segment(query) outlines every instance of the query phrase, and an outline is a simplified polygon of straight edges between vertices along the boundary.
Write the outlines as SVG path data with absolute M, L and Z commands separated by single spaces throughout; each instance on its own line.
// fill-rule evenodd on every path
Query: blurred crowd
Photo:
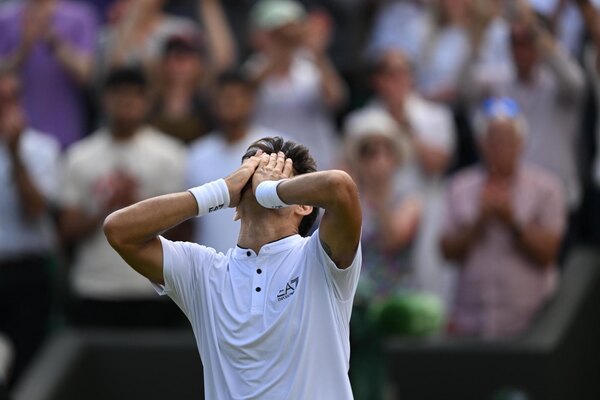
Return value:
M 560 284 L 560 270 L 574 245 L 600 242 L 600 130 L 595 127 L 600 90 L 600 0 L 87 0 L 0 0 L 0 347 L 0 381 L 14 382 L 30 362 L 48 333 L 63 326 L 118 328 L 175 327 L 187 324 L 174 304 L 157 297 L 149 283 L 125 265 L 103 237 L 102 224 L 108 213 L 143 199 L 200 185 L 225 176 L 237 168 L 248 145 L 260 137 L 277 135 L 308 145 L 320 169 L 341 168 L 351 173 L 359 187 L 363 210 L 363 265 L 352 326 L 353 343 L 367 349 L 382 332 L 410 336 L 444 335 L 498 340 L 514 338 L 525 332 Z M 170 239 L 195 241 L 223 252 L 235 245 L 239 225 L 231 208 L 188 222 L 165 233 Z

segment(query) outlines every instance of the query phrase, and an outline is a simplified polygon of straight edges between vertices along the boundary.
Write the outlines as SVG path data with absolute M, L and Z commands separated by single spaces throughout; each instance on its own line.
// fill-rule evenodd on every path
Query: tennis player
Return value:
M 361 267 L 361 213 L 356 185 L 345 172 L 334 170 L 317 172 L 313 160 L 304 146 L 276 137 L 260 139 L 249 147 L 240 168 L 227 177 L 183 192 L 148 199 L 111 214 L 104 223 L 104 230 L 109 242 L 130 266 L 154 283 L 159 293 L 169 295 L 190 319 L 204 368 L 205 397 L 209 399 L 289 399 L 310 400 L 353 399 L 348 377 L 349 359 L 349 323 L 352 305 Z M 224 254 L 199 244 L 168 241 L 159 234 L 190 218 L 214 212 L 226 207 L 234 207 L 241 223 L 237 246 Z M 307 237 L 318 214 L 318 206 L 325 210 L 318 229 Z

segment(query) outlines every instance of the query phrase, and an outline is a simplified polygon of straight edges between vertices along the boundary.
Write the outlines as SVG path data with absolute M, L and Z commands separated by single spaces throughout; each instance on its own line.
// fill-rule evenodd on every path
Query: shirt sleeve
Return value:
M 362 261 L 362 251 L 360 241 L 356 250 L 353 261 L 349 267 L 345 269 L 339 269 L 331 259 L 323 247 L 319 235 L 318 228 L 313 234 L 310 239 L 309 247 L 318 260 L 319 265 L 323 266 L 327 282 L 336 298 L 340 301 L 352 301 L 358 285 Z
M 161 295 L 168 295 L 181 309 L 188 317 L 191 310 L 199 309 L 199 303 L 200 299 L 199 295 L 203 293 L 202 284 L 202 271 L 206 270 L 216 259 L 217 255 L 216 251 L 210 248 L 193 243 L 185 242 L 176 242 L 170 241 L 160 236 L 163 254 L 163 269 L 164 285 L 152 284 L 156 291 Z

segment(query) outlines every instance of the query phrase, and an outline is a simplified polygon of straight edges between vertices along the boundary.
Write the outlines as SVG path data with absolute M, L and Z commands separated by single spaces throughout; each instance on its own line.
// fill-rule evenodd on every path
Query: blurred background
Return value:
M 321 169 L 340 168 L 350 172 L 359 186 L 363 210 L 363 266 L 351 323 L 351 378 L 355 399 L 600 399 L 600 126 L 597 122 L 600 90 L 600 0 L 0 0 L 0 399 L 203 399 L 202 368 L 188 321 L 174 303 L 157 295 L 147 281 L 127 267 L 106 242 L 101 227 L 108 213 L 149 197 L 181 190 L 223 177 L 237 168 L 248 144 L 264 136 L 280 135 L 307 145 Z M 194 241 L 225 251 L 236 244 L 238 226 L 231 209 L 182 224 L 167 233 L 169 239 Z

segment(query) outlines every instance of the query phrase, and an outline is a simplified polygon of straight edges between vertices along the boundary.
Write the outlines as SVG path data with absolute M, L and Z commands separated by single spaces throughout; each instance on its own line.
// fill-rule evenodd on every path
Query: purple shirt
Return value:
M 23 85 L 24 104 L 27 114 L 29 124 L 34 128 L 49 133 L 58 139 L 64 148 L 81 137 L 85 129 L 85 112 L 80 88 L 77 83 L 62 66 L 45 43 L 38 41 L 33 46 L 20 71 Z M 92 10 L 85 4 L 65 1 L 57 4 L 51 23 L 52 28 L 57 35 L 80 51 L 91 55 L 96 48 L 96 19 Z M 0 7 L 0 58 L 9 55 L 17 49 L 21 40 L 21 30 L 26 1 L 9 3 Z
M 555 265 L 541 267 L 533 263 L 516 245 L 512 234 L 507 227 L 499 222 L 493 221 L 488 224 L 482 237 L 468 255 L 459 271 L 454 307 L 451 318 L 453 326 L 460 335 L 477 335 L 489 338 L 505 338 L 513 336 L 525 330 L 536 313 L 553 292 L 557 282 L 557 270 Z M 557 179 L 537 167 L 522 164 L 513 183 L 512 204 L 516 219 L 521 226 L 532 224 L 561 235 L 565 228 L 566 210 L 563 188 Z M 481 193 L 487 178 L 487 172 L 481 167 L 474 167 L 457 174 L 449 188 L 444 231 L 446 235 L 461 231 L 459 227 L 472 224 L 479 214 Z

